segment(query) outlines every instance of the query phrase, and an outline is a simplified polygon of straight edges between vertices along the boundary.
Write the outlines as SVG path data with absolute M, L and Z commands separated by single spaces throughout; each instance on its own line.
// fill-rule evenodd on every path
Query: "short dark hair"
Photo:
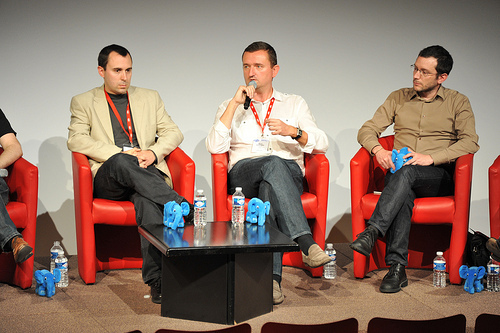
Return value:
M 129 54 L 132 60 L 132 58 L 129 51 L 125 48 L 122 46 L 114 44 L 112 44 L 103 48 L 100 52 L 98 56 L 98 66 L 99 66 L 103 67 L 106 71 L 106 67 L 108 62 L 109 54 L 112 52 L 116 52 L 120 55 L 124 57 L 128 56 Z
M 264 50 L 268 52 L 268 56 L 271 64 L 271 68 L 278 64 L 277 63 L 277 55 L 275 49 L 269 44 L 265 42 L 261 41 L 256 41 L 258 42 L 254 42 L 248 46 L 247 47 L 244 51 L 242 55 L 242 59 L 245 52 L 251 52 L 249 53 L 255 52 L 260 50 Z
M 425 48 L 421 50 L 418 56 L 425 58 L 433 57 L 437 59 L 437 63 L 436 70 L 439 74 L 444 74 L 442 73 L 448 74 L 451 72 L 453 65 L 453 61 L 452 57 L 448 51 L 441 46 L 437 45 L 433 45 Z

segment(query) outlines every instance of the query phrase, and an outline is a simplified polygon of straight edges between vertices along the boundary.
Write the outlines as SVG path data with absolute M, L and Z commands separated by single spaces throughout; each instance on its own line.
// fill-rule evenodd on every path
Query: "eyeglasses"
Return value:
M 426 77 L 433 75 L 437 75 L 439 73 L 430 73 L 424 70 L 419 69 L 414 65 L 409 66 L 412 68 L 414 75 L 417 72 L 419 72 L 421 76 Z

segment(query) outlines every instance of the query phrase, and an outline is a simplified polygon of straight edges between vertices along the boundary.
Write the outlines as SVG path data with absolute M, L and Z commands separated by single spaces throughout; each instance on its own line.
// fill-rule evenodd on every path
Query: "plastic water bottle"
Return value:
M 232 222 L 235 223 L 244 223 L 245 219 L 244 215 L 244 211 L 245 197 L 242 191 L 242 187 L 236 187 L 235 192 L 232 197 L 232 206 L 233 204 L 232 213 Z
M 61 288 L 68 287 L 69 280 L 68 279 L 68 261 L 64 254 L 64 250 L 60 249 L 57 257 L 55 261 L 55 268 L 59 269 L 61 273 L 61 277 L 60 281 L 55 285 L 58 287 L 63 287 Z
M 500 267 L 499 262 L 493 260 L 490 256 L 490 260 L 487 266 L 487 286 L 486 290 L 492 292 L 496 292 L 500 291 L 500 283 L 499 279 Z
M 51 257 L 50 264 L 50 271 L 52 274 L 55 267 L 55 261 L 59 253 L 59 251 L 63 251 L 59 241 L 55 241 L 53 246 L 50 250 L 50 255 L 51 253 L 50 259 Z
M 439 288 L 444 288 L 446 285 L 446 262 L 444 257 L 443 256 L 443 252 L 439 251 L 435 253 L 438 255 L 434 258 L 433 265 L 433 286 Z
M 336 252 L 334 248 L 332 243 L 327 243 L 326 246 L 325 252 L 332 260 L 328 263 L 324 265 L 324 278 L 327 279 L 335 279 L 337 275 L 336 272 Z
M 197 194 L 194 200 L 194 225 L 197 226 L 201 226 L 206 225 L 207 207 L 207 200 L 205 195 L 204 194 L 203 190 L 197 190 Z

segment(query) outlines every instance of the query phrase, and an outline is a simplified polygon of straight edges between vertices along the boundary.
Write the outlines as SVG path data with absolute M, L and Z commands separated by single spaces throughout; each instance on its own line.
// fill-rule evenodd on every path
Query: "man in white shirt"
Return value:
M 328 139 L 325 133 L 317 127 L 315 120 L 303 98 L 299 96 L 280 93 L 273 89 L 272 81 L 279 71 L 276 53 L 272 46 L 264 42 L 254 42 L 247 47 L 242 56 L 244 77 L 246 84 L 239 87 L 233 98 L 224 102 L 219 106 L 214 123 L 206 139 L 207 150 L 213 154 L 229 152 L 228 190 L 231 195 L 237 186 L 242 187 L 246 198 L 256 197 L 271 203 L 271 211 L 267 220 L 272 225 L 276 227 L 299 244 L 305 264 L 311 267 L 320 267 L 331 260 L 314 241 L 302 206 L 300 197 L 303 191 L 304 162 L 303 157 L 304 153 L 325 153 L 328 148 Z M 281 291 L 282 253 L 275 253 L 273 268 L 273 303 L 278 304 L 285 300 Z M 248 105 L 244 105 L 247 98 L 252 102 Z

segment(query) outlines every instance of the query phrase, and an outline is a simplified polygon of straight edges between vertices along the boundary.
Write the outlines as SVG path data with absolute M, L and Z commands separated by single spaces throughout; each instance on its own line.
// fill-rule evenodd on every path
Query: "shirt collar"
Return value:
M 273 92 L 270 98 L 263 102 L 253 101 L 254 103 L 267 104 L 269 103 L 272 98 L 275 98 L 276 101 L 283 101 L 284 97 L 284 94 L 280 92 L 276 91 L 277 90 L 273 88 Z
M 441 85 L 439 88 L 437 93 L 433 100 L 429 101 L 430 102 L 434 101 L 437 97 L 440 97 L 443 101 L 445 98 L 445 88 Z M 411 100 L 419 97 L 416 91 L 412 88 L 411 87 L 410 100 Z

